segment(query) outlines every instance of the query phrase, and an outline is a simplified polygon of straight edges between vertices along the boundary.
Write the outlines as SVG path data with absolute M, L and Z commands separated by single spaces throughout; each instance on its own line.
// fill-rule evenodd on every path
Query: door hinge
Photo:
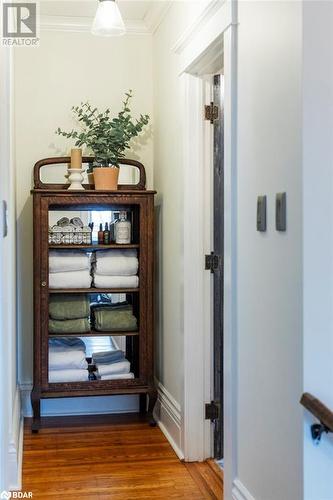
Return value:
M 205 105 L 205 120 L 209 120 L 212 125 L 214 122 L 214 120 L 218 119 L 219 113 L 219 107 L 212 102 L 211 101 L 210 105 Z
M 205 255 L 205 270 L 210 270 L 211 273 L 215 273 L 213 272 L 219 269 L 220 260 L 220 257 L 213 252 L 212 252 L 209 254 Z
M 211 403 L 206 403 L 205 406 L 205 420 L 209 420 L 213 422 L 219 418 L 219 412 L 220 414 L 219 408 L 219 404 L 214 401 L 209 402 Z

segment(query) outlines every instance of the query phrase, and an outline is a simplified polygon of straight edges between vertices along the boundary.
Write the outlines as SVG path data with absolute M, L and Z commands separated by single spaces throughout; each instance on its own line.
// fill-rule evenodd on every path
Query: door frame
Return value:
M 193 26 L 173 49 L 180 55 L 180 78 L 183 84 L 184 176 L 184 387 L 182 406 L 182 447 L 186 461 L 203 460 L 211 456 L 212 444 L 211 424 L 204 419 L 204 404 L 209 401 L 212 393 L 212 356 L 207 351 L 211 329 L 211 301 L 207 299 L 209 292 L 208 273 L 204 269 L 204 255 L 209 252 L 204 213 L 205 207 L 211 203 L 211 195 L 207 191 L 205 177 L 205 147 L 207 143 L 202 110 L 204 95 L 204 80 L 199 76 L 207 67 L 207 61 L 216 55 L 219 40 L 223 39 L 225 89 L 225 131 L 224 138 L 225 190 L 224 223 L 225 232 L 224 253 L 225 270 L 224 279 L 224 432 L 225 439 L 224 454 L 224 483 L 226 500 L 232 497 L 232 482 L 237 475 L 236 466 L 237 419 L 236 408 L 236 356 L 237 260 L 236 247 L 237 229 L 236 108 L 236 95 L 237 13 L 237 2 L 232 0 L 222 4 L 212 1 Z

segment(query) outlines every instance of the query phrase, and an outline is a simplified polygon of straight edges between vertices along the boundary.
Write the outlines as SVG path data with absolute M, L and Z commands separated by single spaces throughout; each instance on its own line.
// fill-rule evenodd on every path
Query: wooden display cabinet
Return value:
M 86 185 L 84 191 L 75 191 L 67 190 L 68 185 L 54 184 L 44 184 L 40 179 L 40 169 L 46 165 L 69 163 L 70 157 L 61 158 L 48 158 L 37 162 L 34 168 L 35 185 L 33 191 L 34 252 L 34 365 L 33 388 L 31 398 L 33 410 L 32 431 L 37 432 L 41 425 L 40 404 L 42 398 L 56 398 L 82 396 L 127 395 L 134 394 L 140 395 L 140 412 L 147 412 L 152 424 L 154 424 L 152 414 L 157 395 L 154 383 L 153 341 L 154 331 L 154 279 L 153 275 L 154 263 L 154 191 L 145 190 L 145 173 L 143 165 L 133 160 L 124 160 L 124 163 L 137 167 L 140 172 L 140 179 L 137 185 L 120 186 L 116 192 L 95 191 L 92 186 Z M 109 294 L 118 293 L 126 294 L 132 303 L 137 315 L 138 330 L 134 332 L 95 332 L 72 334 L 79 337 L 108 335 L 113 337 L 118 335 L 126 336 L 126 357 L 130 360 L 135 379 L 97 380 L 80 382 L 48 383 L 48 354 L 50 333 L 48 328 L 49 318 L 49 295 L 55 293 L 105 293 Z M 79 249 L 89 252 L 107 249 L 120 248 L 137 248 L 139 260 L 139 287 L 132 289 L 101 289 L 97 288 L 83 289 L 51 289 L 48 284 L 49 272 L 48 260 L 50 248 Z M 49 245 L 48 235 L 49 227 L 49 211 L 76 211 L 107 210 L 127 210 L 132 212 L 133 240 L 130 245 L 99 245 L 94 242 L 90 245 Z M 83 162 L 90 162 L 94 158 L 84 157 Z M 52 334 L 57 337 L 62 335 Z

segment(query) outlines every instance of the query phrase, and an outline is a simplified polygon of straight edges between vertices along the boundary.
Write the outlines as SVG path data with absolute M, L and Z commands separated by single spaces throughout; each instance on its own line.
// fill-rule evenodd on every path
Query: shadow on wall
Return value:
M 146 127 L 144 133 L 137 137 L 134 137 L 131 141 L 131 146 L 126 152 L 126 158 L 136 160 L 142 162 L 142 154 L 139 153 L 153 140 L 153 128 L 151 124 Z M 68 141 L 68 148 L 60 148 L 55 142 L 49 143 L 49 150 L 51 151 L 51 155 L 56 157 L 61 156 L 70 156 L 70 149 L 75 146 L 75 141 Z M 92 152 L 87 151 L 83 146 L 83 154 L 92 155 Z
M 158 381 L 164 384 L 163 377 L 164 370 L 163 363 L 164 326 L 163 315 L 163 270 L 162 266 L 163 260 L 163 236 L 162 227 L 163 205 L 160 195 L 158 198 L 157 205 L 155 205 L 155 361 L 155 375 Z
M 33 207 L 32 196 L 29 196 L 17 220 L 17 293 L 18 315 L 17 319 L 18 329 L 19 375 L 19 383 L 30 383 L 32 380 L 33 354 L 33 234 L 32 230 L 33 226 Z M 36 221 L 37 225 L 38 228 L 38 221 Z
M 135 137 L 131 140 L 131 146 L 129 150 L 127 151 L 126 156 L 127 158 L 139 161 L 142 161 L 142 155 L 140 155 L 140 151 L 151 142 L 152 142 L 153 138 L 153 128 L 151 124 L 147 126 L 144 132 L 141 136 Z

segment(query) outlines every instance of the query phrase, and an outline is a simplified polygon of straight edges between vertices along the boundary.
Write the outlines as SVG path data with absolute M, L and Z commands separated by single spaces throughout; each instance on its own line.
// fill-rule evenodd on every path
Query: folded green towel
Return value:
M 80 319 L 58 320 L 53 319 L 49 319 L 49 333 L 81 333 L 90 331 L 90 326 L 88 318 L 82 318 Z
M 66 294 L 61 295 L 61 294 L 50 295 L 49 306 L 49 314 L 50 318 L 57 320 L 67 320 L 85 318 L 89 316 L 90 312 L 90 304 L 89 299 L 87 294 L 78 295 Z
M 106 306 L 103 307 L 99 306 L 93 309 L 94 326 L 95 330 L 100 331 L 135 331 L 137 328 L 137 319 L 133 314 L 133 310 L 131 305 L 128 305 L 120 307 Z

